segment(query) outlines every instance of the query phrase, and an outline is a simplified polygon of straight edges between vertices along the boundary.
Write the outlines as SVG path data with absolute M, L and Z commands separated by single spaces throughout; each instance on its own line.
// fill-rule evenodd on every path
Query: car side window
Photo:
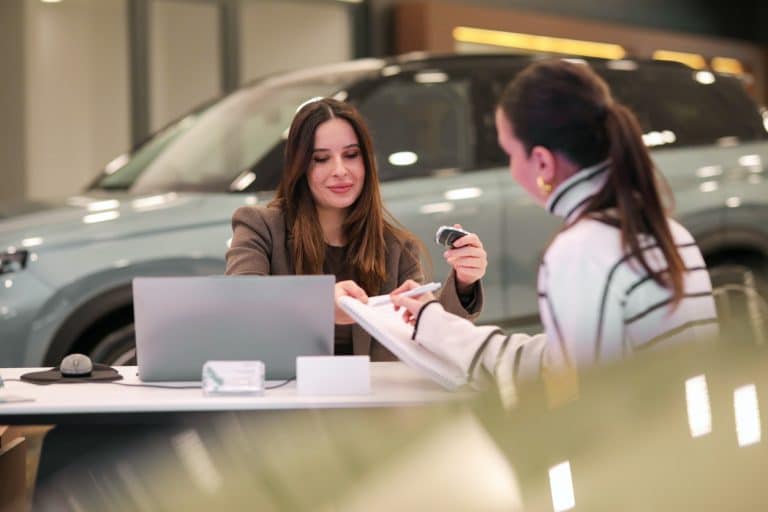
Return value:
M 743 86 L 736 78 L 723 76 L 712 78 L 711 74 L 685 70 L 683 73 L 668 73 L 670 80 L 664 80 L 664 75 L 660 75 L 659 79 L 667 83 L 667 91 L 656 104 L 655 122 L 673 125 L 672 131 L 677 129 L 682 144 L 711 144 L 727 138 L 733 138 L 743 141 L 763 139 L 766 134 L 757 110 L 748 98 Z
M 707 75 L 700 76 L 693 70 L 669 66 L 656 66 L 629 70 L 607 69 L 603 66 L 597 66 L 596 71 L 608 82 L 616 99 L 631 109 L 637 117 L 647 145 L 651 147 L 661 146 L 666 147 L 709 144 L 715 144 L 725 139 L 737 139 L 743 141 L 765 139 L 767 135 L 758 112 L 737 79 L 725 76 L 713 76 L 714 81 L 710 82 Z M 491 165 L 506 163 L 506 156 L 490 142 L 496 138 L 495 128 L 486 122 L 482 139 L 487 147 L 482 164 Z M 506 84 L 514 77 L 514 73 L 502 72 L 489 81 L 490 92 L 489 97 L 498 98 Z
M 359 108 L 370 128 L 377 157 L 380 179 L 384 181 L 422 176 L 443 172 L 458 172 L 471 166 L 474 149 L 474 139 L 473 120 L 470 103 L 470 83 L 468 79 L 451 77 L 440 72 L 391 77 L 374 90 L 360 103 Z
M 714 144 L 724 139 L 737 139 L 743 141 L 762 139 L 766 136 L 759 113 L 748 97 L 743 87 L 735 78 L 715 75 L 705 72 L 699 74 L 694 70 L 660 66 L 630 72 L 614 71 L 602 73 L 611 86 L 617 98 L 631 108 L 637 115 L 649 146 L 674 146 Z

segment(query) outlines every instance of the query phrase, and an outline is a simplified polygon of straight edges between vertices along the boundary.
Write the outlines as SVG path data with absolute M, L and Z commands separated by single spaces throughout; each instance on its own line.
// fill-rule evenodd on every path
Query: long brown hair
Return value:
M 613 99 L 608 85 L 587 65 L 560 60 L 548 60 L 531 64 L 508 85 L 501 97 L 499 107 L 511 124 L 515 135 L 522 143 L 529 155 L 534 146 L 541 146 L 560 153 L 582 168 L 597 164 L 606 159 L 610 159 L 609 177 L 605 185 L 587 204 L 580 216 L 596 215 L 610 208 L 617 208 L 623 246 L 637 259 L 643 268 L 659 285 L 671 287 L 674 304 L 682 298 L 684 265 L 678 252 L 666 217 L 659 187 L 669 190 L 660 174 L 656 171 L 642 139 L 640 128 L 634 113 Z M 659 275 L 653 272 L 641 247 L 640 234 L 652 235 L 666 260 L 668 271 Z
M 400 225 L 384 208 L 380 193 L 379 181 L 371 137 L 362 116 L 352 105 L 329 98 L 323 98 L 307 102 L 297 112 L 290 127 L 285 148 L 285 162 L 283 174 L 275 197 L 269 205 L 280 207 L 284 213 L 293 243 L 293 253 L 294 271 L 298 274 L 322 274 L 325 255 L 325 242 L 317 213 L 316 204 L 307 180 L 307 173 L 310 167 L 316 131 L 321 124 L 333 118 L 340 118 L 348 122 L 355 131 L 365 167 L 365 177 L 361 194 L 350 208 L 342 227 L 347 243 L 347 252 L 355 280 L 370 294 L 379 293 L 386 276 L 386 253 L 385 234 L 390 234 L 404 246 L 408 241 L 419 259 L 421 246 L 413 235 Z

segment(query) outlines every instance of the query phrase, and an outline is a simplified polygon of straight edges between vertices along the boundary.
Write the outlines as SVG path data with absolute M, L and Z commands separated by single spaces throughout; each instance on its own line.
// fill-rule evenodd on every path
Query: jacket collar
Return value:
M 608 178 L 609 160 L 605 160 L 595 165 L 582 169 L 569 178 L 558 185 L 549 197 L 545 206 L 550 213 L 563 218 L 568 222 L 575 218 L 583 209 L 591 198 L 601 190 Z

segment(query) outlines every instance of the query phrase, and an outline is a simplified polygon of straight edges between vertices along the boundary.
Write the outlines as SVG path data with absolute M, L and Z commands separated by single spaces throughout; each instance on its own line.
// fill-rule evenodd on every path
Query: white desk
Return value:
M 125 377 L 116 383 L 132 385 L 136 387 L 104 382 L 38 385 L 9 379 L 17 379 L 23 374 L 41 368 L 2 368 L 0 374 L 6 382 L 0 390 L 0 396 L 13 395 L 34 398 L 31 402 L 0 402 L 0 424 L 55 424 L 56 428 L 46 434 L 38 474 L 38 483 L 46 481 L 76 459 L 115 453 L 115 448 L 137 446 L 149 439 L 170 438 L 175 432 L 192 427 L 206 429 L 220 418 L 231 414 L 264 417 L 298 414 L 307 409 L 328 409 L 353 408 L 412 407 L 463 399 L 467 394 L 446 391 L 434 382 L 402 363 L 371 363 L 371 393 L 365 395 L 304 396 L 297 394 L 295 380 L 279 388 L 264 391 L 264 396 L 205 396 L 199 387 L 192 389 L 171 389 L 141 386 L 135 366 L 116 368 Z M 174 383 L 151 383 L 164 386 Z M 280 383 L 268 381 L 267 386 Z M 188 386 L 196 383 L 176 383 Z
M 137 385 L 133 387 L 106 382 L 39 385 L 24 382 L 10 381 L 27 372 L 41 370 L 37 368 L 0 368 L 0 375 L 6 380 L 5 387 L 0 389 L 0 396 L 15 395 L 32 398 L 31 402 L 0 403 L 0 424 L 5 418 L 16 417 L 54 416 L 58 418 L 72 416 L 70 421 L 77 421 L 77 415 L 102 415 L 154 413 L 273 410 L 323 408 L 395 407 L 421 405 L 460 398 L 466 394 L 446 391 L 435 383 L 404 364 L 397 362 L 371 363 L 371 394 L 365 395 L 303 396 L 297 394 L 295 381 L 278 388 L 265 391 L 263 396 L 205 396 L 200 389 L 163 389 L 155 387 L 142 387 L 134 366 L 117 367 L 124 378 L 116 383 Z M 151 383 L 159 385 L 173 385 L 173 383 Z M 268 381 L 267 386 L 280 383 Z

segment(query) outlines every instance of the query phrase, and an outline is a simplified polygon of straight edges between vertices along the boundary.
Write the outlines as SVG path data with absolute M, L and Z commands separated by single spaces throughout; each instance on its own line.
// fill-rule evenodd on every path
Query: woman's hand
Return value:
M 359 300 L 364 303 L 367 303 L 368 297 L 364 290 L 352 280 L 336 282 L 334 292 L 334 323 L 343 325 L 348 324 L 353 324 L 354 320 L 345 313 L 343 309 L 339 306 L 338 299 L 344 296 L 349 296 Z
M 454 270 L 456 274 L 457 284 L 457 291 L 461 294 L 465 294 L 469 292 L 474 284 L 484 276 L 487 266 L 487 254 L 479 237 L 474 232 L 467 235 L 463 236 L 455 241 L 452 248 L 447 249 L 443 254 L 446 261 Z M 454 227 L 461 228 L 460 224 L 454 224 Z
M 396 310 L 404 307 L 403 319 L 410 324 L 414 324 L 419 311 L 425 303 L 435 300 L 435 296 L 429 291 L 418 296 L 402 296 L 401 293 L 422 286 L 413 280 L 407 280 L 397 288 L 390 293 L 390 297 Z

